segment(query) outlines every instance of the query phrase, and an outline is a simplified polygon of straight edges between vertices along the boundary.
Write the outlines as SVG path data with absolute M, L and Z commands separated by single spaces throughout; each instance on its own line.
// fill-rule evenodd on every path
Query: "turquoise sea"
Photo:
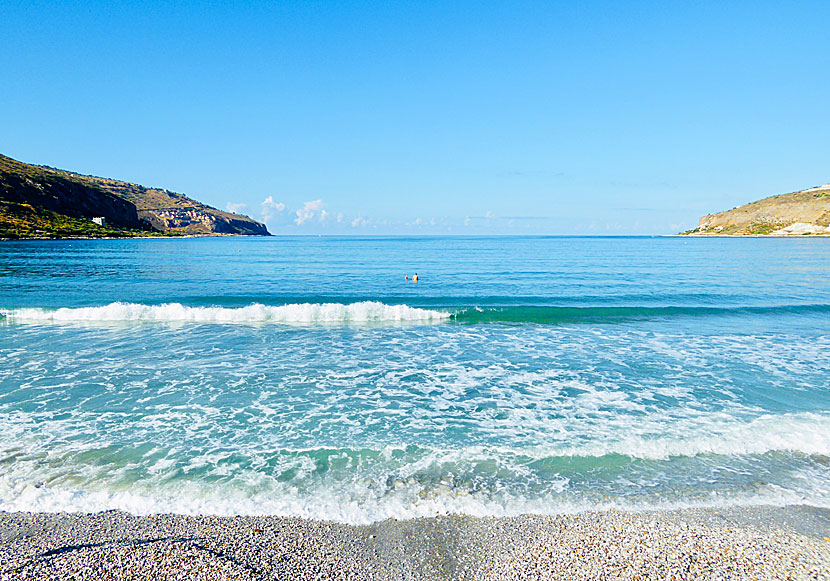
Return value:
M 0 510 L 79 511 L 122 509 L 135 513 L 276 514 L 360 522 L 459 512 L 482 515 L 754 504 L 830 506 L 830 239 L 463 237 L 276 237 L 0 242 Z M 419 283 L 403 280 L 418 271 Z

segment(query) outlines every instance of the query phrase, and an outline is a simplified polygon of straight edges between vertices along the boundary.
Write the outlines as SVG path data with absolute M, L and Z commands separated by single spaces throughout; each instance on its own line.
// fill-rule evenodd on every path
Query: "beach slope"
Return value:
M 167 515 L 136 517 L 116 511 L 93 514 L 0 513 L 0 579 L 558 579 L 830 579 L 830 510 L 801 507 L 747 507 L 634 513 L 611 511 L 559 516 L 528 515 L 508 518 L 484 518 L 450 515 L 404 521 L 390 520 L 363 526 L 281 517 L 194 517 Z

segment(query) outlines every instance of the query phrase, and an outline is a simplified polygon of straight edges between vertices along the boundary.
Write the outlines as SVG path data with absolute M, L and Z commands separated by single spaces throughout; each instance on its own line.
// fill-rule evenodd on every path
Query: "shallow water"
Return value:
M 830 239 L 566 238 L 295 238 L 0 242 L 0 510 L 94 510 L 120 508 L 135 512 L 282 514 L 360 522 L 450 512 L 492 515 L 567 512 L 586 509 L 801 503 L 830 506 Z M 418 284 L 402 279 L 417 270 Z

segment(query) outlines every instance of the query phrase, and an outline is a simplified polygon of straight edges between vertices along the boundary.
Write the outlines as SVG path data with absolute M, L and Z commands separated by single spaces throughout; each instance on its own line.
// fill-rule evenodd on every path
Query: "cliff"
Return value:
M 265 226 L 246 216 L 224 212 L 196 201 L 182 194 L 110 179 L 78 174 L 49 167 L 26 164 L 0 154 L 0 237 L 13 238 L 83 236 L 112 236 L 217 234 L 269 235 Z M 104 225 L 92 223 L 92 217 L 104 217 Z
M 796 192 L 768 197 L 727 211 L 707 215 L 701 218 L 697 229 L 683 233 L 689 235 L 761 235 L 782 236 L 811 234 L 816 235 L 830 235 L 830 184 Z
M 139 218 L 157 230 L 166 233 L 197 234 L 226 234 L 269 235 L 265 226 L 246 216 L 225 212 L 198 202 L 184 195 L 167 190 L 147 187 L 135 184 L 100 177 L 69 174 L 132 203 L 136 209 Z

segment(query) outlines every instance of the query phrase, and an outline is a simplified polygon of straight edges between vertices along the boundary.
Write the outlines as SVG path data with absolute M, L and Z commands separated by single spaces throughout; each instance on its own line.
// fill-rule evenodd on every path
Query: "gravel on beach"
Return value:
M 73 579 L 80 580 L 153 579 L 238 580 L 261 579 L 606 579 L 830 579 L 830 510 L 802 507 L 745 507 L 724 509 L 691 509 L 636 513 L 612 511 L 555 516 L 530 515 L 496 518 L 449 515 L 401 521 L 391 520 L 360 526 L 287 517 L 228 517 L 160 515 L 135 517 L 117 510 L 93 514 L 55 513 L 0 513 L 0 579 Z

